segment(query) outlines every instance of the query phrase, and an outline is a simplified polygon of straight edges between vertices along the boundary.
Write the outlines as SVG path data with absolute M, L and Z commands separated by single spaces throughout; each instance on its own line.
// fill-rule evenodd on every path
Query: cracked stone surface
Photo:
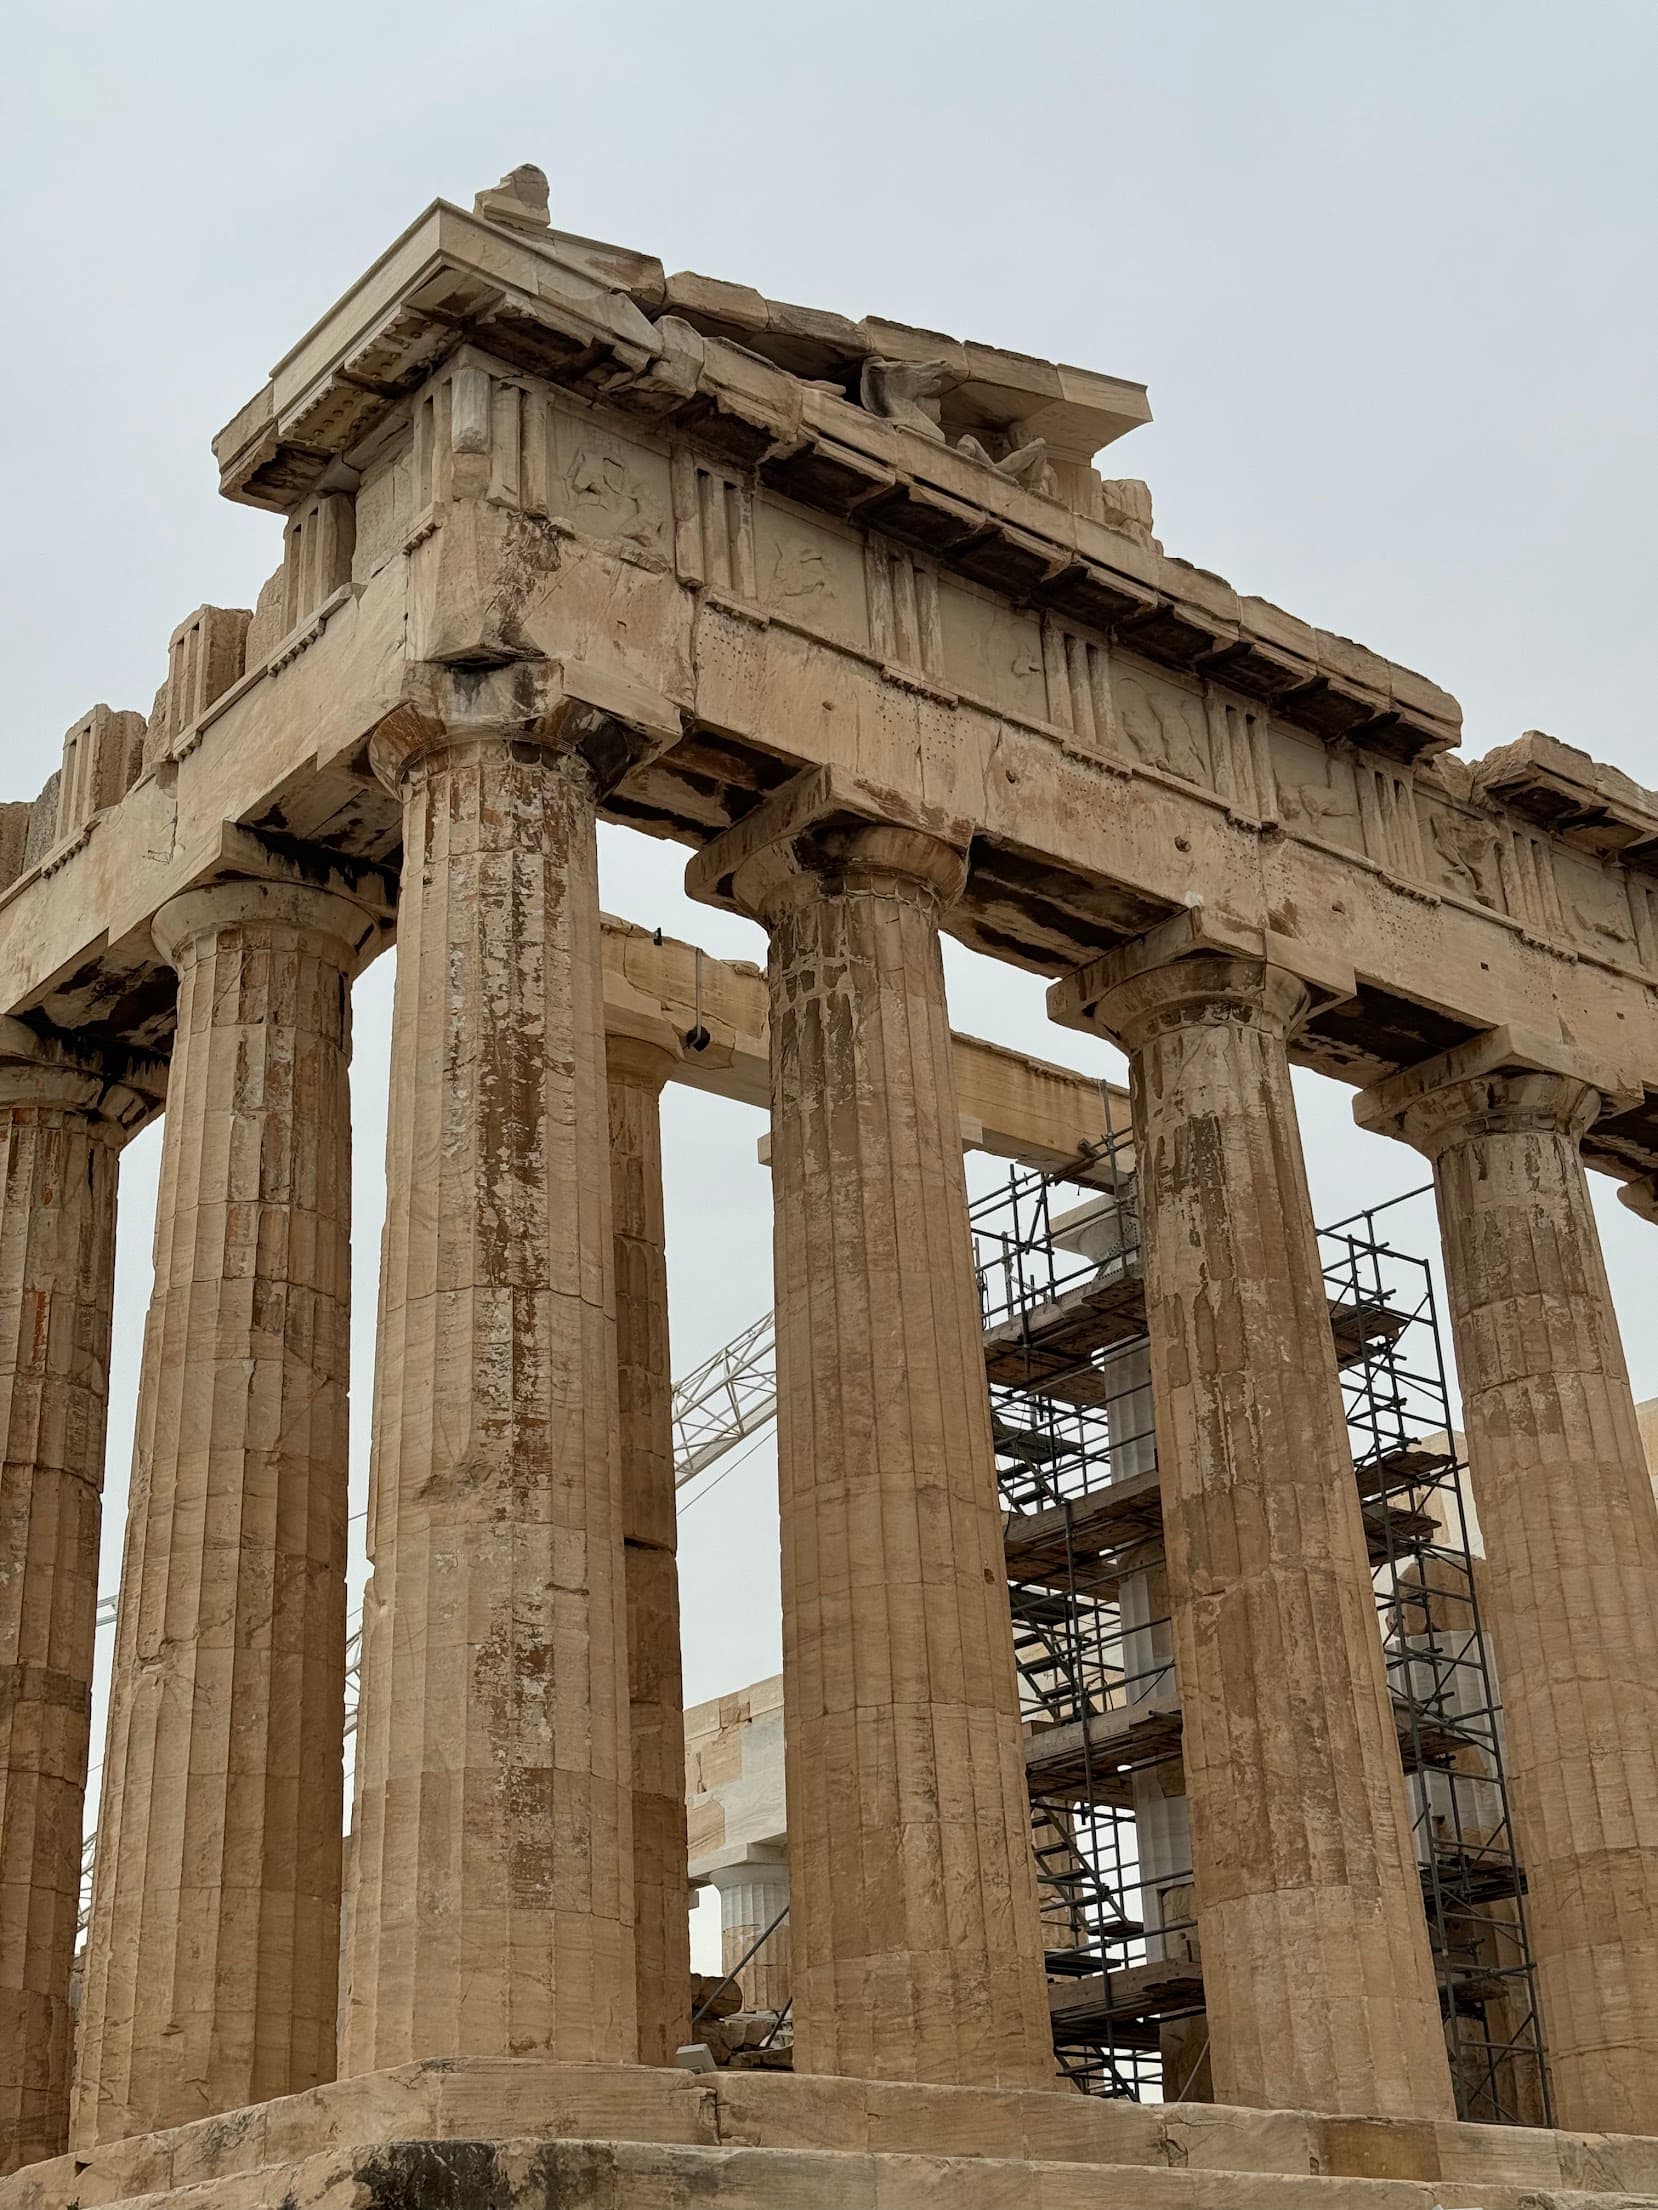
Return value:
M 811 862 L 751 893 L 770 931 L 774 1218 L 787 1792 L 796 2065 L 806 2071 L 960 2083 L 1037 2085 L 1054 2079 L 1005 1570 L 938 931 L 940 906 L 961 884 L 959 854 L 930 836 L 874 826 L 818 871 Z
M 659 1101 L 679 1055 L 677 1040 L 663 1022 L 660 1037 L 606 1036 L 616 1290 L 619 1439 L 628 1636 L 638 2052 L 642 2064 L 669 2064 L 690 2034 L 691 1997 L 687 1895 L 688 1840 L 684 1779 L 683 1704 L 668 1296 Z
M 1658 2133 L 1658 1515 L 1579 1147 L 1602 1104 L 1596 1088 L 1571 1074 L 1522 1068 L 1438 1083 L 1394 1113 L 1391 1126 L 1432 1158 L 1474 1498 L 1485 1545 L 1481 1605 L 1502 1682 L 1507 1766 L 1558 2123 Z
M 0 1022 L 0 1821 L 0 2172 L 61 2152 L 67 2142 L 73 2022 L 69 1989 L 79 1901 L 82 1821 L 87 1772 L 106 1418 L 118 1156 L 126 1132 L 100 1078 L 42 1047 L 14 1022 Z
M 295 884 L 244 882 L 188 893 L 161 910 L 156 939 L 179 973 L 179 991 L 115 1651 L 73 2130 L 81 2144 L 175 2123 L 330 2079 L 334 2070 L 342 1783 L 350 1223 L 349 984 L 376 925 L 360 905 Z
M 1185 1717 L 1183 1746 L 1215 2094 L 1219 2102 L 1417 2117 L 1450 2115 L 1452 2096 L 1367 1557 L 1290 1082 L 1286 1040 L 1311 1003 L 1303 983 L 1268 962 L 1206 954 L 1127 973 L 1099 1000 L 1096 1019 L 1130 1053 L 1149 1329 L 1175 1655 Z
M 627 1639 L 616 1406 L 612 1227 L 594 791 L 580 759 L 493 734 L 437 735 L 396 749 L 377 739 L 380 772 L 404 794 L 405 856 L 393 1025 L 391 1105 L 356 1793 L 356 1862 L 343 2069 L 360 2072 L 416 2056 L 532 2054 L 616 2060 L 635 2054 Z

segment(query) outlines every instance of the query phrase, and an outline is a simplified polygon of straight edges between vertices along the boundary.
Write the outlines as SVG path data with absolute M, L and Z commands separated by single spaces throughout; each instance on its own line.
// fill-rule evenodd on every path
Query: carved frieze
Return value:
M 174 752 L 183 737 L 217 699 L 244 677 L 253 615 L 248 610 L 202 606 L 176 628 L 169 642 L 167 677 L 157 695 L 143 739 L 143 766 L 151 770 Z M 287 574 L 285 566 L 273 581 L 286 609 Z
M 283 634 L 299 628 L 333 593 L 350 583 L 355 542 L 355 507 L 353 495 L 345 490 L 322 491 L 302 504 L 290 518 L 284 532 Z
M 1206 693 L 1210 756 L 1213 762 L 1215 787 L 1233 817 L 1261 827 L 1274 825 L 1279 818 L 1277 788 L 1272 765 L 1270 728 L 1265 714 L 1248 704 L 1226 698 L 1211 686 Z
M 1363 850 L 1386 874 L 1410 884 L 1424 884 L 1425 862 L 1414 775 L 1409 769 L 1361 750 L 1354 753 L 1353 770 Z
M 683 581 L 716 590 L 746 605 L 758 605 L 753 487 L 741 477 L 684 447 L 675 450 L 672 466 L 672 491 L 676 572 Z
M 651 566 L 667 567 L 666 543 L 671 501 L 666 461 L 590 425 L 578 425 L 562 414 L 556 416 L 555 461 L 550 504 L 551 519 L 612 555 Z
M 1131 756 L 1141 764 L 1202 787 L 1214 787 L 1204 706 L 1201 697 L 1136 662 L 1131 668 L 1125 663 L 1116 670 L 1113 687 L 1120 731 Z
M 1570 937 L 1554 871 L 1554 855 L 1548 839 L 1509 816 L 1503 819 L 1498 830 L 1497 857 L 1506 910 L 1528 936 L 1541 943 L 1566 944 Z
M 1076 740 L 1080 748 L 1103 759 L 1121 758 L 1124 748 L 1117 728 L 1111 677 L 1111 656 L 1105 645 L 1048 614 L 1041 624 L 1046 720 Z
M 1552 845 L 1547 839 L 1533 835 L 1529 838 L 1538 866 L 1548 868 L 1557 910 L 1566 935 L 1587 952 L 1622 963 L 1645 964 L 1640 955 L 1635 908 L 1640 886 L 1626 870 L 1574 851 Z
M 924 557 L 872 534 L 865 543 L 865 567 L 871 649 L 884 666 L 900 674 L 920 676 L 941 684 L 945 679 L 945 658 L 937 568 Z
M 65 734 L 54 834 L 60 843 L 83 829 L 96 813 L 116 804 L 137 777 L 141 763 L 145 724 L 143 716 L 132 712 L 117 712 L 100 704 Z
M 1337 749 L 1326 747 L 1276 726 L 1271 740 L 1280 818 L 1285 831 L 1356 854 L 1364 849 L 1357 781 L 1352 760 Z
M 1492 819 L 1461 806 L 1435 801 L 1427 807 L 1425 851 L 1431 878 L 1437 888 L 1500 913 L 1507 913 L 1502 878 L 1499 829 Z
M 1042 635 L 1037 617 L 946 577 L 939 582 L 944 677 L 950 692 L 978 700 L 999 712 L 1038 726 L 1049 719 Z
M 1658 978 L 1658 883 L 1626 875 L 1625 884 L 1631 907 L 1631 919 L 1638 964 L 1650 975 Z
M 871 649 L 869 594 L 864 546 L 856 536 L 769 501 L 761 501 L 754 511 L 755 560 L 760 599 L 769 614 L 824 640 L 865 654 Z

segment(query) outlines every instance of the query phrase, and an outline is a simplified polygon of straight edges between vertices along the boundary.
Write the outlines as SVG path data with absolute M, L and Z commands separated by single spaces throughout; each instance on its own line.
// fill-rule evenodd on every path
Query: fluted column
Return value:
M 1358 1103 L 1359 1118 L 1424 1150 L 1433 1165 L 1471 1481 L 1485 1548 L 1481 1612 L 1492 1639 L 1504 1712 L 1506 1760 L 1558 2124 L 1576 2128 L 1658 2133 L 1658 1516 L 1589 1196 L 1579 1141 L 1603 1109 L 1600 1086 L 1565 1060 L 1528 1066 L 1501 1033 L 1381 1084 Z
M 690 2034 L 688 1847 L 670 1348 L 660 1128 L 660 1094 L 680 1056 L 679 1040 L 665 1022 L 640 1017 L 629 1035 L 611 1030 L 606 1036 L 617 1322 L 620 1464 L 628 1641 L 638 2054 L 642 2063 L 668 2065 Z
M 1112 1034 L 1129 1054 L 1169 1589 L 1216 2101 L 1388 2115 L 1449 2115 L 1451 2090 L 1327 1306 L 1291 1090 L 1287 1042 L 1314 1003 L 1308 985 L 1258 951 L 1210 949 L 1186 921 L 1098 962 L 1053 992 L 1055 1014 Z
M 60 2152 L 67 2146 L 73 2027 L 70 1986 L 77 1923 L 94 1652 L 119 1150 L 155 1102 L 76 1054 L 69 1040 L 44 1040 L 18 1021 L 0 1020 L 0 1772 L 0 2174 Z
M 305 884 L 245 881 L 189 892 L 164 907 L 153 925 L 158 947 L 179 973 L 179 990 L 115 1651 L 76 2090 L 74 2136 L 83 2144 L 167 2126 L 307 2087 L 333 2076 L 341 1829 L 349 1317 L 350 981 L 378 930 L 363 904 Z
M 716 1868 L 708 1877 L 720 1895 L 723 1973 L 736 1972 L 744 2010 L 781 2012 L 788 2004 L 792 1993 L 790 1923 L 786 1916 L 776 1923 L 791 1901 L 787 1860 L 752 1857 L 740 1863 Z
M 356 1857 L 344 2069 L 356 2073 L 430 2056 L 545 2054 L 568 2059 L 629 2062 L 636 2049 L 628 1745 L 628 1679 L 617 1424 L 611 1192 L 593 775 L 541 721 L 433 720 L 409 710 L 383 724 L 373 743 L 376 771 L 403 802 L 405 845 L 392 1047 L 391 1103 L 356 1791 Z M 470 676 L 452 686 L 461 705 L 489 686 Z M 509 668 L 499 690 L 505 709 L 524 677 Z
M 687 875 L 693 890 L 744 905 L 768 925 L 786 1757 L 796 2064 L 801 2071 L 942 2082 L 1047 2085 L 1054 2078 L 1002 1539 L 938 930 L 965 873 L 958 835 L 847 817 L 848 795 L 814 774 L 703 853 Z

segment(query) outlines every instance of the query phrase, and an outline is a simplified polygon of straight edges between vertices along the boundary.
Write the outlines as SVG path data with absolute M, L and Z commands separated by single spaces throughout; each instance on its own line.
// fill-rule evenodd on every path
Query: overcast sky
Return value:
M 1658 458 L 1653 287 L 1658 0 L 1024 0 L 845 0 L 830 10 L 739 0 L 596 6 L 287 0 L 280 6 L 60 4 L 21 11 L 7 32 L 3 253 L 10 340 L 0 360 L 8 525 L 0 536 L 9 697 L 0 751 L 0 797 L 31 797 L 57 764 L 62 731 L 96 701 L 148 710 L 172 626 L 201 601 L 248 606 L 279 555 L 278 520 L 218 500 L 209 441 L 290 345 L 433 196 L 460 201 L 525 159 L 549 172 L 555 223 L 786 299 L 913 322 L 1145 381 L 1157 420 L 1112 450 L 1110 471 L 1147 477 L 1167 549 L 1434 677 L 1462 700 L 1470 755 L 1538 726 L 1658 786 L 1650 654 Z M 769 1302 L 769 1189 L 754 1154 L 760 1115 L 677 1092 L 667 1122 L 675 1361 L 683 1371 Z M 773 1463 L 763 1450 L 683 1519 L 688 1697 L 716 1694 L 777 1665 Z M 358 985 L 357 1484 L 363 1483 L 391 959 Z M 1298 1083 L 1317 1209 L 1328 1218 L 1421 1182 L 1416 1155 L 1351 1129 L 1348 1092 L 1312 1076 Z M 127 1156 L 105 1586 L 117 1557 L 159 1138 L 153 1130 Z M 680 849 L 608 831 L 602 856 L 609 909 L 758 958 L 759 932 L 683 902 Z M 1039 982 L 958 954 L 949 963 L 955 1023 L 1104 1073 L 1113 1054 L 1044 1022 Z M 1652 1237 L 1595 1184 L 1638 1395 L 1658 1394 Z

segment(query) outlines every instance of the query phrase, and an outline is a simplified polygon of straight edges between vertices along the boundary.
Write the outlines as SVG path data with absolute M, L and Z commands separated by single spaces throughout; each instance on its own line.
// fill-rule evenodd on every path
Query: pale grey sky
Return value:
M 289 0 L 282 6 L 61 4 L 22 12 L 7 34 L 1 255 L 11 337 L 0 364 L 8 498 L 0 605 L 13 693 L 0 750 L 0 797 L 32 796 L 56 764 L 63 730 L 95 701 L 147 710 L 172 626 L 200 601 L 248 605 L 279 551 L 276 521 L 217 500 L 209 440 L 291 342 L 434 195 L 461 200 L 523 159 L 549 171 L 555 222 L 792 300 L 923 324 L 1146 381 L 1157 420 L 1113 450 L 1111 469 L 1148 478 L 1167 548 L 1435 677 L 1463 701 L 1470 754 L 1539 726 L 1658 786 L 1649 650 L 1658 454 L 1653 368 L 1658 0 L 1024 0 L 853 0 L 811 11 L 766 0 L 632 0 L 630 7 Z M 667 1122 L 676 1361 L 693 1363 L 769 1301 L 768 1186 L 753 1156 L 759 1115 L 677 1092 Z M 777 1664 L 775 1517 L 763 1451 L 684 1518 L 688 1695 L 734 1687 Z M 391 960 L 358 986 L 358 1435 L 366 1432 Z M 1311 1077 L 1299 1084 L 1315 1199 L 1325 1218 L 1421 1181 L 1415 1156 L 1352 1130 L 1345 1090 Z M 158 1135 L 132 1150 L 125 1179 L 106 1587 L 117 1555 Z M 758 932 L 683 902 L 680 851 L 614 831 L 604 838 L 604 895 L 614 911 L 758 957 Z M 949 966 L 956 1024 L 1105 1072 L 1113 1055 L 1045 1024 L 1039 983 L 961 954 Z M 1658 1394 L 1653 1239 L 1596 1184 L 1637 1392 Z

